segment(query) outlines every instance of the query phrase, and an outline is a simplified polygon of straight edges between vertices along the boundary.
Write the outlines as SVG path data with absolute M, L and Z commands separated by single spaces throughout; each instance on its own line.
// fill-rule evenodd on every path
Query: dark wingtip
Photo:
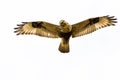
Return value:
M 17 24 L 17 26 L 24 26 L 24 24 Z
M 22 26 L 23 26 L 28 22 L 22 22 L 22 24 L 17 24 L 18 27 L 13 28 L 15 29 L 14 33 L 18 33 L 15 35 L 19 35 L 22 34 L 18 31 L 20 30 Z
M 17 30 L 21 28 L 22 27 L 16 27 L 13 29 Z
M 116 16 L 109 16 L 110 19 L 111 17 L 111 19 L 115 17 Z
M 21 22 L 25 24 L 28 22 Z
M 113 26 L 115 26 L 115 24 L 110 24 Z
M 17 36 L 21 34 L 19 33 L 16 34 Z
M 117 18 L 113 18 L 110 20 L 117 20 Z
M 14 31 L 14 33 L 17 33 L 19 31 Z
M 113 23 L 117 23 L 117 21 L 112 21 Z
M 13 29 L 18 29 L 18 27 L 17 27 Z
M 112 18 L 116 17 L 114 16 L 107 15 L 104 17 Z
M 106 15 L 108 16 L 104 16 L 107 17 L 111 22 L 116 23 L 118 22 L 116 20 L 118 19 L 114 17 L 116 16 L 112 16 Z M 112 24 L 113 26 L 115 25 L 113 24 Z
M 111 15 L 107 15 L 104 17 L 109 17 Z

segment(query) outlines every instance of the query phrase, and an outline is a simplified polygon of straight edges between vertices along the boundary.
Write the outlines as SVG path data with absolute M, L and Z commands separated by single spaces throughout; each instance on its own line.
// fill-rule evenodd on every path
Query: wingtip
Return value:
M 111 15 L 106 15 L 106 17 L 109 17 Z
M 111 20 L 117 20 L 117 18 L 111 18 Z
M 116 16 L 110 16 L 108 15 L 106 16 L 111 22 L 116 23 L 118 22 L 116 20 L 118 19 L 114 17 Z
M 28 22 L 22 22 L 22 24 L 17 24 L 18 27 L 13 28 L 15 29 L 14 33 L 18 33 L 15 35 L 19 35 L 22 34 L 18 31 L 22 28 L 22 26 L 26 25 L 24 24 Z
M 17 24 L 17 26 L 24 26 L 24 24 Z
M 16 34 L 17 36 L 21 34 L 19 33 Z
M 13 29 L 18 29 L 18 27 L 17 27 Z
M 113 26 L 115 26 L 115 24 L 110 24 Z
M 105 17 L 114 18 L 115 16 L 106 15 Z
M 117 21 L 112 21 L 113 23 L 117 23 Z
M 28 22 L 21 22 L 25 24 Z
M 19 31 L 14 31 L 14 33 L 17 33 Z

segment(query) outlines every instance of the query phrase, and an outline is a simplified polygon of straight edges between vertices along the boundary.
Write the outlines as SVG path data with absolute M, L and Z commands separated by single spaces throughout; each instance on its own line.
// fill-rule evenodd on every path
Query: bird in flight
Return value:
M 59 25 L 54 24 L 42 21 L 26 22 L 22 22 L 22 24 L 20 24 L 16 25 L 20 27 L 13 28 L 15 29 L 14 33 L 15 31 L 16 35 L 22 35 L 27 34 L 32 35 L 36 35 L 44 37 L 55 38 L 61 38 L 61 41 L 58 49 L 59 49 L 60 52 L 64 53 L 68 53 L 70 51 L 69 46 L 69 41 L 70 37 L 74 38 L 76 37 L 85 35 L 93 32 L 99 29 L 109 26 L 115 26 L 115 23 L 117 23 L 116 19 L 117 20 L 114 16 L 110 16 L 109 15 L 105 16 L 97 17 L 87 19 L 83 21 L 73 24 L 72 25 L 65 21 L 66 20 L 61 20 L 59 23 Z

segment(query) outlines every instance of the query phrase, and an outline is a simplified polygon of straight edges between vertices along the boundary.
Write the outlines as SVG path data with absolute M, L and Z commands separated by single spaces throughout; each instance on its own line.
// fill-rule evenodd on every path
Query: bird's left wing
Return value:
M 60 26 L 52 24 L 47 22 L 41 21 L 38 21 L 34 22 L 21 22 L 24 24 L 20 24 L 16 25 L 20 27 L 14 28 L 15 29 L 15 33 L 17 33 L 17 35 L 28 34 L 32 34 L 44 37 L 56 38 L 60 37 L 58 35 L 58 31 L 59 27 Z
M 114 27 L 115 24 L 114 23 L 118 22 L 115 20 L 117 19 L 113 17 L 115 16 L 101 16 L 103 17 L 99 17 L 91 18 L 86 20 L 72 25 L 72 37 L 75 37 L 85 35 L 95 31 L 101 28 L 102 28 L 113 25 Z

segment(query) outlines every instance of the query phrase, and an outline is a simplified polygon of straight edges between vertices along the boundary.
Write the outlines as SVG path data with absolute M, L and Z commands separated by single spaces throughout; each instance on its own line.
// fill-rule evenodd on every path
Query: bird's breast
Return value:
M 66 26 L 61 26 L 60 31 L 61 32 L 66 33 L 71 32 L 72 28 L 72 26 L 70 25 L 64 25 Z

